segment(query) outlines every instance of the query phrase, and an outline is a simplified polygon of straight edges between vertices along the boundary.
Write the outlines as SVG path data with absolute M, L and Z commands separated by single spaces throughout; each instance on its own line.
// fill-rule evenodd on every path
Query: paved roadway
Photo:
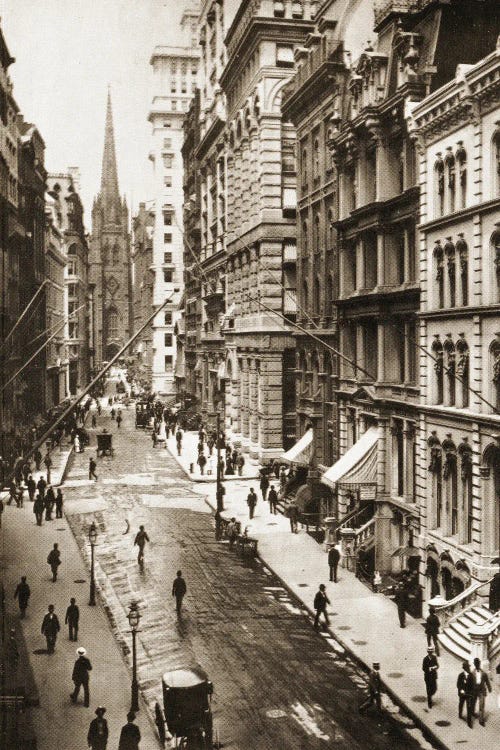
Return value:
M 224 746 L 236 750 L 312 750 L 334 746 L 347 749 L 368 748 L 376 750 L 422 747 L 387 716 L 383 719 L 369 713 L 360 717 L 357 706 L 364 696 L 364 679 L 336 648 L 331 640 L 313 631 L 310 620 L 259 561 L 242 561 L 223 544 L 214 542 L 213 522 L 201 494 L 203 487 L 191 484 L 164 448 L 153 449 L 149 434 L 133 428 L 133 408 L 123 411 L 124 421 L 119 431 L 104 410 L 97 429 L 106 426 L 114 435 L 115 457 L 98 459 L 98 482 L 88 483 L 87 465 L 93 447 L 72 459 L 65 492 L 65 511 L 84 555 L 88 553 L 87 533 L 90 521 L 97 520 L 99 535 L 96 549 L 97 575 L 110 620 L 125 655 L 129 659 L 127 605 L 134 598 L 139 600 L 142 616 L 138 655 L 140 688 L 150 708 L 161 697 L 160 674 L 174 666 L 199 663 L 214 682 L 214 725 Z M 180 567 L 189 586 L 183 614 L 178 621 L 171 593 L 172 578 Z M 151 539 L 143 572 L 138 567 L 132 541 L 140 523 L 144 523 Z

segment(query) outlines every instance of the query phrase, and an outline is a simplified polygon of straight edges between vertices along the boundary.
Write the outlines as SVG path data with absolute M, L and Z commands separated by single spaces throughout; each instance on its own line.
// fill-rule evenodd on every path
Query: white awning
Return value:
M 280 457 L 280 461 L 292 463 L 300 463 L 307 464 L 311 458 L 313 437 L 313 429 L 309 428 L 306 432 L 295 445 Z
M 340 482 L 344 484 L 376 484 L 377 446 L 379 435 L 378 428 L 370 427 L 352 447 L 331 467 L 321 476 L 321 482 L 331 487 Z

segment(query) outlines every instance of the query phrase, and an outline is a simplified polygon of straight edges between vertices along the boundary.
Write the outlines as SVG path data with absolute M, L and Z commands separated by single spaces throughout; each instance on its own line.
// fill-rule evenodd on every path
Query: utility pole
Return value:
M 223 500 L 223 487 L 221 473 L 221 449 L 220 426 L 220 413 L 217 411 L 216 418 L 216 425 L 217 439 L 216 443 L 217 449 L 217 459 L 216 482 L 216 512 L 215 516 L 216 520 L 216 539 L 220 541 L 221 535 L 221 513 L 224 509 Z

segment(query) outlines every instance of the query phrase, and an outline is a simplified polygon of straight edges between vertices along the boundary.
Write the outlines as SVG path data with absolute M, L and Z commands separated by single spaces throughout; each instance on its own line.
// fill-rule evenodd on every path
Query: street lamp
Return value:
M 141 617 L 137 602 L 133 601 L 129 606 L 129 612 L 127 616 L 129 621 L 132 635 L 132 672 L 131 695 L 131 711 L 135 712 L 139 711 L 138 692 L 137 669 L 136 640 L 139 622 Z
M 91 547 L 91 572 L 90 589 L 89 606 L 96 606 L 95 593 L 95 581 L 94 548 L 96 543 L 97 537 L 97 529 L 94 521 L 90 526 L 88 535 Z
M 216 419 L 216 430 L 217 436 L 216 441 L 217 459 L 216 482 L 216 512 L 215 517 L 216 523 L 216 527 L 215 531 L 217 540 L 220 540 L 222 531 L 221 526 L 221 514 L 224 509 L 223 501 L 224 491 L 222 480 L 221 465 L 221 455 L 220 432 L 220 414 L 218 411 L 215 415 Z

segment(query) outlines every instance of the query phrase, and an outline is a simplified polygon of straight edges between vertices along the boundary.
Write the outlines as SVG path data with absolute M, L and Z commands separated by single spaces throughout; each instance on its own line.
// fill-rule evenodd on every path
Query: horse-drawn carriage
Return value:
M 149 402 L 145 401 L 138 401 L 136 404 L 135 426 L 136 428 L 140 427 L 144 428 L 148 427 L 151 417 L 151 408 Z
M 211 696 L 213 692 L 213 686 L 204 672 L 201 668 L 180 668 L 165 673 L 162 678 L 164 713 L 168 729 L 175 741 L 175 747 L 187 750 L 213 750 L 213 724 L 211 708 Z

